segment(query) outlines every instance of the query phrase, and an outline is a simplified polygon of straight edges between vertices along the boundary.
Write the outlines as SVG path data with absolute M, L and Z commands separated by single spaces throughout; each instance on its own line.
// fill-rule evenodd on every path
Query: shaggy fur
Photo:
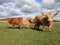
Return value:
M 24 26 L 28 27 L 26 28 L 29 29 L 30 25 L 31 25 L 29 21 L 26 19 L 22 19 L 22 21 L 20 23 L 20 28 L 22 28 Z
M 51 12 L 50 12 L 46 14 L 40 14 L 35 17 L 36 23 L 35 24 L 35 28 L 39 29 L 39 26 L 42 25 L 43 27 L 43 31 L 45 31 L 45 27 L 46 25 L 49 29 L 50 32 L 51 30 L 52 25 L 53 23 L 53 19 L 52 21 L 53 17 L 54 17 L 58 14 L 57 13 L 55 14 Z
M 21 22 L 23 18 L 21 17 L 17 18 L 7 18 L 8 24 L 9 22 L 12 26 L 12 28 L 15 28 L 15 25 L 19 25 L 20 27 L 20 22 Z

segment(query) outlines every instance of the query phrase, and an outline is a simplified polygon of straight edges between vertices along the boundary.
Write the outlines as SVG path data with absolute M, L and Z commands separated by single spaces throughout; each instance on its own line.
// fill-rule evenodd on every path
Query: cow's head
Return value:
M 48 21 L 52 21 L 52 20 L 58 13 L 59 12 L 55 13 L 49 12 L 49 14 L 48 12 L 46 16 L 48 20 Z
M 11 20 L 11 18 L 6 18 L 6 19 L 9 23 Z

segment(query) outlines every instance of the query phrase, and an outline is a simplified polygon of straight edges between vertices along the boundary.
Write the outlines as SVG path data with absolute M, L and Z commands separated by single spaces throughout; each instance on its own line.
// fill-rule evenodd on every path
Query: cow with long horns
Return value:
M 42 25 L 43 27 L 43 31 L 45 31 L 45 26 L 47 26 L 50 32 L 51 30 L 51 28 L 53 23 L 53 19 L 58 13 L 59 12 L 55 13 L 57 14 L 50 12 L 46 14 L 42 14 L 44 13 L 38 15 L 35 17 L 36 23 L 35 24 L 35 28 L 39 29 L 39 26 Z

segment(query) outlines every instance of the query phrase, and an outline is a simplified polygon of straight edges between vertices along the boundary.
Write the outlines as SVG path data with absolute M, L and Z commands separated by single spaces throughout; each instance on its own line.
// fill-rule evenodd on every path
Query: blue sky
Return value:
M 34 17 L 38 14 L 41 14 L 43 11 L 43 13 L 52 12 L 57 12 L 58 10 L 59 14 L 53 19 L 58 20 L 60 20 L 60 0 L 0 0 L 0 19 L 4 18 L 2 19 L 9 17 L 20 17 L 21 16 L 26 18 L 29 17 Z
M 41 2 L 43 1 L 41 0 L 35 0 L 40 3 Z

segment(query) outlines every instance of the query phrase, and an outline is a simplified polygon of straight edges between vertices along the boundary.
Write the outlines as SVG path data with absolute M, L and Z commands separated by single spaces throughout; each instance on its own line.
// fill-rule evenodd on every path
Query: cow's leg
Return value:
M 36 23 L 34 27 L 36 30 Z
M 19 25 L 19 29 L 22 30 L 22 25 Z
M 37 29 L 39 30 L 39 26 L 41 25 L 37 25 Z
M 45 31 L 46 27 L 44 25 L 43 27 L 43 31 Z
M 29 29 L 31 24 L 29 23 L 27 24 L 25 25 L 27 25 L 27 29 Z
M 49 31 L 51 31 L 51 26 L 47 27 L 49 28 Z
M 27 26 L 27 28 L 28 30 L 30 26 Z
M 35 29 L 39 29 L 39 26 L 41 26 L 36 23 L 34 27 Z
M 14 29 L 15 28 L 15 24 L 12 24 L 12 28 Z
M 19 29 L 23 28 L 22 27 L 22 25 L 19 25 Z
M 37 24 L 35 24 L 34 28 L 37 29 Z
M 35 25 L 34 28 L 37 29 L 40 27 L 37 25 Z
M 48 27 L 49 31 L 51 31 L 51 29 L 53 22 L 50 22 L 50 25 Z
M 51 24 L 48 28 L 50 32 L 51 30 L 52 25 Z
M 22 25 L 24 24 L 20 23 L 19 26 L 20 30 L 22 30 Z

